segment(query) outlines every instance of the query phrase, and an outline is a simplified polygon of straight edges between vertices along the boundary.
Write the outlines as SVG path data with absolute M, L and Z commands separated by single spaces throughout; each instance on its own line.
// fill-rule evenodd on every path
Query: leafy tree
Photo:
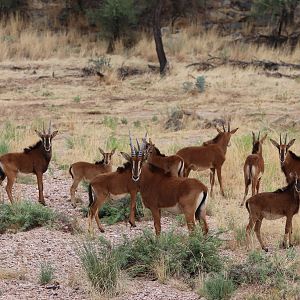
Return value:
M 294 21 L 294 14 L 296 7 L 300 4 L 300 0 L 255 0 L 253 4 L 253 11 L 254 15 L 258 18 L 266 18 L 267 16 L 269 24 L 274 24 L 274 35 L 278 37 L 282 34 L 282 32 L 288 25 L 292 25 Z
M 128 32 L 133 28 L 136 23 L 136 11 L 133 0 L 105 0 L 102 7 L 100 10 L 92 11 L 88 11 L 88 16 L 93 23 L 98 24 L 102 27 L 108 39 L 109 43 L 107 51 L 109 53 L 113 52 L 115 47 L 115 42 L 123 36 L 128 35 Z
M 21 4 L 22 1 L 18 0 L 0 0 L 0 13 L 3 14 L 7 14 L 11 12 L 13 12 L 18 9 Z

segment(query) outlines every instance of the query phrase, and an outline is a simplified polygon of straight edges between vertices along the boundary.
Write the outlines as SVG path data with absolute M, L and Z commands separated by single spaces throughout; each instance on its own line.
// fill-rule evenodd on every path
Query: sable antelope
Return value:
M 4 155 L 0 157 L 0 185 L 7 176 L 7 180 L 6 191 L 9 199 L 13 204 L 12 188 L 17 176 L 18 172 L 27 174 L 32 173 L 36 175 L 37 179 L 38 186 L 39 192 L 39 202 L 45 206 L 45 202 L 43 194 L 43 174 L 47 171 L 49 163 L 51 159 L 52 153 L 52 139 L 57 135 L 58 131 L 51 132 L 51 122 L 50 120 L 48 131 L 46 134 L 45 129 L 43 123 L 43 132 L 35 131 L 41 139 L 34 145 L 24 149 L 23 153 L 9 153 Z
M 208 226 L 206 221 L 207 187 L 198 180 L 193 178 L 175 177 L 165 174 L 165 171 L 156 167 L 149 163 L 145 163 L 145 159 L 142 153 L 146 146 L 145 140 L 144 139 L 138 155 L 131 143 L 131 157 L 127 157 L 128 161 L 132 162 L 132 176 L 133 180 L 137 181 L 144 205 L 150 209 L 153 217 L 156 234 L 159 235 L 161 231 L 161 225 L 160 221 L 161 217 L 161 210 L 164 209 L 179 214 L 184 214 L 186 219 L 187 225 L 190 231 L 194 229 L 195 225 L 195 219 L 199 220 L 202 219 L 204 223 L 204 232 L 208 233 Z
M 71 201 L 73 207 L 76 207 L 75 193 L 79 183 L 83 179 L 89 182 L 99 174 L 108 173 L 112 171 L 112 157 L 114 154 L 116 149 L 114 149 L 110 152 L 106 153 L 100 148 L 99 149 L 100 153 L 103 155 L 103 159 L 100 161 L 98 161 L 94 164 L 86 162 L 77 162 L 72 164 L 69 169 L 69 172 L 72 177 L 73 181 L 72 185 L 70 189 Z
M 121 167 L 117 168 L 115 172 L 104 174 L 99 175 L 92 180 L 91 181 L 89 187 L 89 213 L 88 217 L 89 221 L 89 231 L 92 232 L 92 221 L 94 217 L 100 231 L 104 233 L 104 229 L 100 222 L 99 216 L 98 214 L 99 210 L 108 197 L 113 198 L 111 199 L 116 200 L 124 197 L 124 195 L 130 194 L 131 198 L 129 222 L 133 228 L 135 225 L 135 217 L 136 197 L 138 190 L 137 181 L 132 175 L 132 171 L 135 167 L 135 161 L 139 161 L 139 158 L 144 156 L 144 152 L 142 148 L 138 150 L 138 155 L 136 155 L 137 151 L 133 146 L 131 149 L 131 156 L 126 153 L 121 152 L 122 155 L 128 162 Z M 132 140 L 130 134 L 130 145 L 132 146 Z
M 213 140 L 206 142 L 204 145 L 200 146 L 185 147 L 178 151 L 176 154 L 183 158 L 185 166 L 184 176 L 187 178 L 191 170 L 198 171 L 209 169 L 211 170 L 210 177 L 211 191 L 211 195 L 213 192 L 213 188 L 215 180 L 215 171 L 217 171 L 218 180 L 220 185 L 220 189 L 223 196 L 225 195 L 223 188 L 221 171 L 223 163 L 225 162 L 225 158 L 228 146 L 230 141 L 231 135 L 235 133 L 239 129 L 230 130 L 230 122 L 228 122 L 228 128 L 227 132 L 223 124 L 223 132 L 217 128 L 219 134 L 215 139 L 215 143 L 212 142 Z
M 149 139 L 149 144 L 146 145 L 146 148 L 148 148 L 147 153 L 147 162 L 159 168 L 163 169 L 166 172 L 164 173 L 168 173 L 172 176 L 174 176 L 179 177 L 177 176 L 183 177 L 184 163 L 183 159 L 177 155 L 166 156 L 160 152 L 158 148 L 153 144 L 152 143 L 151 139 Z
M 260 193 L 250 198 L 246 202 L 246 207 L 249 213 L 249 223 L 246 228 L 248 244 L 249 244 L 250 235 L 250 231 L 254 228 L 257 238 L 263 250 L 268 251 L 268 248 L 264 244 L 261 238 L 260 231 L 262 220 L 265 218 L 269 220 L 278 219 L 284 217 L 286 217 L 285 233 L 283 242 L 283 246 L 288 247 L 287 240 L 289 240 L 289 246 L 291 246 L 292 222 L 293 217 L 299 210 L 300 182 L 297 175 L 290 177 L 294 180 L 287 186 L 274 192 L 270 192 Z
M 294 144 L 295 140 L 295 139 L 290 140 L 287 144 L 287 133 L 285 136 L 285 140 L 283 144 L 281 133 L 280 136 L 280 142 L 279 144 L 271 138 L 270 140 L 274 146 L 278 149 L 281 168 L 286 178 L 287 183 L 290 183 L 293 179 L 289 177 L 291 173 L 295 173 L 300 174 L 300 157 L 288 149 Z
M 257 195 L 259 191 L 260 182 L 262 174 L 263 176 L 264 170 L 264 160 L 262 154 L 262 145 L 267 136 L 267 133 L 261 140 L 260 137 L 260 131 L 259 133 L 257 139 L 252 131 L 252 143 L 253 145 L 252 150 L 252 154 L 247 157 L 244 166 L 245 193 L 244 196 L 242 203 L 241 201 L 241 206 L 243 206 L 246 199 L 248 192 L 249 186 L 252 182 L 252 196 L 255 196 L 255 190 Z

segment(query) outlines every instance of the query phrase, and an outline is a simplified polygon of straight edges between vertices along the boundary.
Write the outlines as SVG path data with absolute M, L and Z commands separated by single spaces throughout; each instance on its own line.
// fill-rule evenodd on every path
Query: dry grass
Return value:
M 66 168 L 70 164 L 79 160 L 93 161 L 100 158 L 99 146 L 108 150 L 116 146 L 119 151 L 129 151 L 128 140 L 128 127 L 136 137 L 142 137 L 146 129 L 157 146 L 166 154 L 173 154 L 181 147 L 198 144 L 216 135 L 216 130 L 203 128 L 204 120 L 232 116 L 232 126 L 240 128 L 232 139 L 223 171 L 226 199 L 221 198 L 217 184 L 214 197 L 210 199 L 209 207 L 211 228 L 222 228 L 229 232 L 230 242 L 227 246 L 233 257 L 244 257 L 247 252 L 241 228 L 245 228 L 249 217 L 246 209 L 238 206 L 244 194 L 243 164 L 246 157 L 251 151 L 249 140 L 252 130 L 268 132 L 269 137 L 277 139 L 279 132 L 288 132 L 290 137 L 297 138 L 292 150 L 299 154 L 300 150 L 299 116 L 300 82 L 284 78 L 279 79 L 266 77 L 259 71 L 251 68 L 243 70 L 224 67 L 205 72 L 184 68 L 189 62 L 207 58 L 208 54 L 248 60 L 253 58 L 299 62 L 300 47 L 291 55 L 287 49 L 273 50 L 263 47 L 229 45 L 226 38 L 217 36 L 214 32 L 199 33 L 193 28 L 189 28 L 175 36 L 164 36 L 166 49 L 171 66 L 171 74 L 164 79 L 155 74 L 148 73 L 121 81 L 117 78 L 116 69 L 123 64 L 143 68 L 150 62 L 157 62 L 154 44 L 145 34 L 141 34 L 138 44 L 132 49 L 125 52 L 122 44 L 117 44 L 117 55 L 111 56 L 112 68 L 107 74 L 105 82 L 93 77 L 37 80 L 37 76 L 50 75 L 54 70 L 56 74 L 64 75 L 70 72 L 67 68 L 87 66 L 88 58 L 104 53 L 106 46 L 102 43 L 91 41 L 89 37 L 81 37 L 75 32 L 55 34 L 46 31 L 38 32 L 22 23 L 20 19 L 16 18 L 0 28 L 0 36 L 14 37 L 0 40 L 0 60 L 15 64 L 30 66 L 38 71 L 37 75 L 32 74 L 27 70 L 18 72 L 7 69 L 0 72 L 0 115 L 3 121 L 0 126 L 0 130 L 5 127 L 5 120 L 9 120 L 17 129 L 18 135 L 8 143 L 11 151 L 18 151 L 38 140 L 33 129 L 41 127 L 42 121 L 51 119 L 60 133 L 53 143 L 55 165 Z M 280 169 L 277 151 L 268 140 L 264 143 L 263 152 L 266 166 L 261 185 L 261 191 L 271 191 L 285 185 L 284 177 Z M 272 251 L 276 252 L 284 231 L 284 219 L 273 221 L 264 221 L 262 228 L 263 237 Z M 178 132 L 166 130 L 164 124 L 172 111 L 181 108 L 197 112 L 202 119 L 184 118 L 184 129 Z M 186 93 L 182 86 L 183 82 L 188 81 L 194 82 L 194 76 L 204 75 L 206 84 L 205 92 L 200 94 Z M 300 214 L 295 216 L 293 229 L 296 245 L 300 244 Z M 208 185 L 208 172 L 191 173 Z M 161 281 L 165 280 L 165 269 L 154 266 Z M 120 155 L 114 155 L 114 165 L 118 167 L 123 161 Z M 253 248 L 259 248 L 258 241 L 254 237 Z M 77 96 L 81 98 L 77 104 L 73 99 Z

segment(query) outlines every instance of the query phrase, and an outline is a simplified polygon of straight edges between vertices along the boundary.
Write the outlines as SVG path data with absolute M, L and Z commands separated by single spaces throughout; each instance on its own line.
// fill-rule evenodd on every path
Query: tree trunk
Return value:
M 165 75 L 167 68 L 167 61 L 166 56 L 164 50 L 161 33 L 160 21 L 160 17 L 162 8 L 162 0 L 157 0 L 156 3 L 154 12 L 153 25 L 153 30 L 154 38 L 156 46 L 156 50 L 160 66 L 160 73 L 161 75 Z

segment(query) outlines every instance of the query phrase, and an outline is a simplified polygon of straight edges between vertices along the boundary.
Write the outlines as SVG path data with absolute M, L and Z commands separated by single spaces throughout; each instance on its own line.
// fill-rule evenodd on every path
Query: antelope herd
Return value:
M 126 162 L 115 171 L 112 171 L 112 158 L 116 149 L 106 152 L 99 148 L 104 158 L 94 164 L 86 162 L 76 162 L 70 166 L 69 172 L 73 180 L 70 190 L 71 204 L 76 208 L 75 193 L 79 183 L 83 179 L 89 182 L 89 212 L 88 216 L 89 232 L 93 231 L 92 224 L 94 217 L 100 231 L 105 232 L 99 218 L 99 209 L 108 198 L 119 199 L 128 194 L 131 196 L 129 221 L 131 226 L 135 226 L 135 219 L 136 197 L 140 192 L 144 206 L 150 210 L 153 216 L 155 231 L 157 235 L 161 233 L 161 211 L 165 210 L 178 214 L 184 214 L 189 231 L 193 230 L 197 220 L 203 221 L 203 230 L 205 234 L 209 231 L 206 219 L 206 212 L 208 188 L 198 179 L 188 177 L 191 171 L 200 171 L 210 169 L 210 194 L 212 196 L 216 172 L 219 181 L 221 194 L 225 196 L 222 179 L 222 167 L 226 158 L 227 149 L 230 145 L 231 136 L 237 132 L 238 128 L 231 130 L 229 121 L 226 128 L 222 123 L 222 130 L 216 127 L 218 134 L 212 139 L 205 142 L 200 146 L 185 147 L 178 151 L 176 155 L 166 156 L 152 143 L 151 139 L 147 140 L 147 135 L 134 146 L 130 132 L 129 139 L 131 154 L 120 152 Z M 246 202 L 246 208 L 249 214 L 249 223 L 246 229 L 248 244 L 253 227 L 262 249 L 269 251 L 262 240 L 260 233 L 263 218 L 271 220 L 286 217 L 285 233 L 283 243 L 284 247 L 291 246 L 292 218 L 299 210 L 300 184 L 300 157 L 288 149 L 294 144 L 295 138 L 288 142 L 286 134 L 283 142 L 281 134 L 279 144 L 274 140 L 270 139 L 271 143 L 278 149 L 281 169 L 285 176 L 288 185 L 273 192 L 267 192 L 259 193 L 260 182 L 264 172 L 264 163 L 262 146 L 267 137 L 267 133 L 260 139 L 260 132 L 257 137 L 252 131 L 252 153 L 245 159 L 244 168 L 245 191 L 241 206 Z M 36 131 L 40 139 L 36 144 L 25 149 L 20 153 L 8 153 L 0 156 L 0 184 L 7 178 L 6 190 L 9 200 L 13 204 L 12 188 L 18 173 L 34 173 L 37 178 L 39 194 L 39 202 L 45 206 L 43 194 L 43 174 L 47 171 L 52 153 L 52 139 L 57 135 L 58 131 L 51 131 L 51 121 L 46 133 L 44 126 L 42 132 Z M 252 196 L 246 200 L 250 184 L 252 188 Z

